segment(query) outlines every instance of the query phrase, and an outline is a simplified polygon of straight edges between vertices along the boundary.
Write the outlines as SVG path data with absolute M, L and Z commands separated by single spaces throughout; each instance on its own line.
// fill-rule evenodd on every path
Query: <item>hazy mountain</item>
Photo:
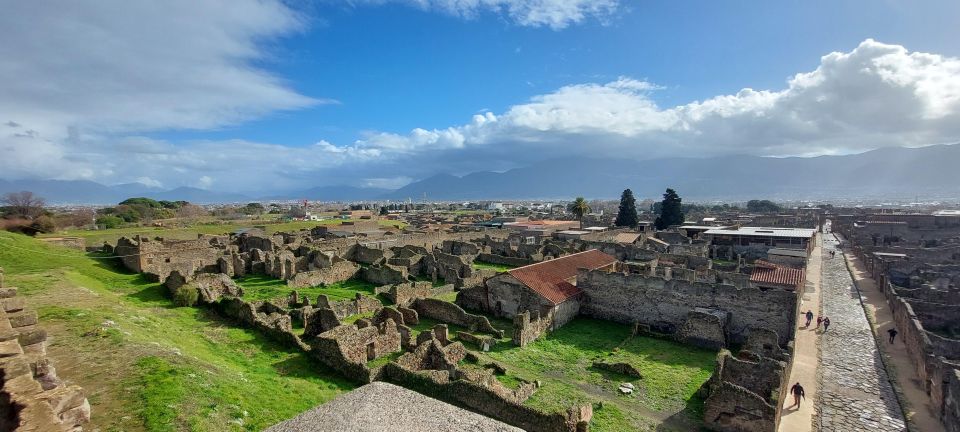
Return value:
M 308 199 L 314 201 L 336 201 L 428 199 L 439 200 L 566 198 L 581 196 L 592 198 L 616 198 L 624 188 L 630 187 L 639 198 L 658 197 L 668 186 L 675 189 L 686 199 L 748 199 L 755 198 L 788 199 L 898 198 L 960 197 L 960 145 L 938 145 L 920 148 L 887 148 L 854 155 L 801 158 L 777 158 L 746 156 L 731 156 L 711 158 L 676 158 L 636 161 L 621 159 L 557 159 L 503 172 L 478 172 L 459 177 L 447 174 L 439 174 L 410 184 L 395 191 L 347 186 L 321 186 L 259 198 L 236 193 L 220 192 L 188 187 L 164 190 L 137 183 L 108 186 L 91 181 L 35 180 L 0 181 L 0 193 L 29 190 L 45 198 L 52 204 L 114 204 L 129 197 L 144 196 L 160 200 L 184 200 L 196 203 L 245 202 L 257 199 Z
M 855 155 L 779 158 L 748 156 L 731 156 L 711 158 L 675 158 L 639 161 L 619 159 L 557 159 L 499 173 L 479 172 L 460 177 L 444 174 L 437 175 L 408 185 L 383 197 L 393 199 L 421 199 L 458 200 L 474 199 L 567 198 L 578 196 L 594 198 L 616 198 L 623 189 L 630 187 L 638 197 L 658 197 L 668 186 L 676 189 L 683 197 L 701 199 L 737 199 L 760 198 L 787 199 L 873 198 L 960 197 L 960 145 L 938 145 L 920 148 L 886 148 Z

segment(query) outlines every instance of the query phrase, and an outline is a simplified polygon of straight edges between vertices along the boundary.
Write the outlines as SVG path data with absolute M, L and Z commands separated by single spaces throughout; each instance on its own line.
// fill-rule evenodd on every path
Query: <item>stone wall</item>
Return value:
M 471 332 L 481 332 L 495 335 L 499 338 L 503 337 L 503 331 L 494 328 L 486 317 L 479 315 L 469 314 L 457 305 L 453 303 L 431 298 L 425 298 L 414 301 L 412 305 L 412 309 L 416 310 L 420 317 L 426 317 L 449 324 L 453 324 L 468 328 Z
M 533 317 L 529 311 L 526 311 L 514 316 L 513 321 L 512 341 L 514 345 L 522 347 L 534 341 L 547 333 L 551 326 L 552 322 L 552 314 L 541 317 L 539 312 L 534 312 Z
M 733 357 L 729 351 L 724 350 L 718 356 L 714 374 L 704 387 L 707 395 L 704 405 L 704 422 L 708 429 L 723 432 L 768 432 L 776 430 L 779 420 L 779 397 L 785 382 L 784 378 L 790 373 L 786 363 L 763 357 L 747 351 L 741 351 L 740 355 L 743 359 Z
M 23 298 L 16 297 L 17 288 L 3 286 L 2 273 L 0 268 L 0 386 L 0 431 L 79 431 L 90 419 L 90 406 L 81 388 L 75 385 L 66 385 L 57 375 L 54 366 L 46 357 L 46 332 L 37 326 L 37 315 L 35 311 L 25 310 Z
M 369 312 L 374 312 L 382 307 L 381 302 L 374 298 L 357 293 L 355 298 L 351 300 L 332 301 L 325 295 L 319 295 L 315 304 L 317 308 L 329 308 L 334 312 L 337 319 L 341 320 L 353 315 Z
M 317 270 L 310 270 L 296 273 L 291 278 L 287 280 L 287 285 L 294 288 L 308 287 L 333 284 L 353 278 L 360 270 L 360 266 L 350 261 L 344 260 L 332 263 L 330 267 L 324 268 Z
M 490 369 L 479 370 L 458 368 L 457 363 L 465 356 L 462 345 L 454 343 L 444 347 L 435 340 L 429 340 L 419 345 L 412 353 L 405 354 L 396 361 L 383 367 L 382 379 L 427 395 L 480 413 L 532 432 L 586 431 L 592 415 L 591 405 L 573 406 L 563 412 L 545 412 L 522 404 L 537 388 L 531 383 L 523 383 L 517 391 L 507 388 L 497 380 Z
M 729 314 L 729 321 L 726 328 L 728 342 L 738 344 L 744 343 L 751 328 L 766 328 L 778 333 L 780 346 L 785 346 L 793 339 L 796 320 L 795 314 L 798 298 L 796 293 L 778 290 L 761 291 L 755 288 L 740 288 L 730 285 L 670 280 L 640 275 L 581 270 L 578 275 L 577 286 L 585 292 L 580 311 L 584 315 L 629 324 L 638 322 L 662 333 L 673 334 L 686 320 L 689 313 L 697 308 L 709 309 Z
M 945 385 L 942 422 L 946 427 L 947 432 L 960 432 L 960 369 L 952 369 L 948 375 L 947 385 Z
M 686 319 L 676 332 L 675 337 L 679 342 L 707 349 L 718 350 L 727 346 L 726 341 L 725 329 L 728 318 L 726 313 L 721 312 L 717 313 L 707 310 L 695 310 L 689 312 Z
M 383 294 L 397 305 L 402 306 L 409 306 L 417 299 L 430 297 L 445 293 L 453 292 L 455 287 L 451 284 L 447 284 L 439 287 L 434 287 L 432 283 L 423 281 L 392 285 L 386 288 Z
M 482 253 L 477 256 L 476 261 L 484 262 L 486 263 L 504 265 L 518 267 L 529 265 L 534 263 L 534 261 L 528 258 L 516 257 L 510 257 L 486 253 Z
M 363 382 L 371 380 L 370 369 L 366 366 L 367 362 L 401 350 L 401 335 L 397 325 L 393 320 L 388 320 L 379 326 L 369 326 L 360 328 L 355 325 L 343 325 L 318 335 L 306 341 L 310 348 L 311 355 L 332 368 L 352 379 Z

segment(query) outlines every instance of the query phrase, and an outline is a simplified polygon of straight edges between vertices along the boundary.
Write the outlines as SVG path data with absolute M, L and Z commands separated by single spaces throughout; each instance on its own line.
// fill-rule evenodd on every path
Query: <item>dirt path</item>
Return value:
M 817 371 L 819 364 L 819 347 L 818 334 L 814 325 L 808 328 L 802 326 L 806 318 L 800 316 L 796 321 L 800 323 L 795 340 L 793 364 L 789 380 L 790 384 L 799 382 L 804 387 L 806 399 L 798 409 L 787 409 L 788 405 L 792 404 L 792 398 L 788 395 L 783 398 L 784 407 L 781 413 L 781 418 L 778 431 L 783 432 L 807 432 L 812 431 L 815 402 L 818 394 Z M 815 314 L 820 314 L 821 292 L 822 244 L 822 235 L 818 234 L 816 244 L 809 257 L 806 270 L 806 281 L 802 298 L 801 315 L 811 309 Z
M 844 252 L 848 266 L 860 293 L 864 306 L 869 312 L 872 329 L 880 343 L 880 348 L 884 355 L 888 371 L 898 384 L 905 412 L 909 420 L 910 429 L 927 432 L 938 432 L 946 430 L 934 413 L 936 412 L 923 388 L 914 366 L 902 342 L 896 339 L 894 344 L 889 343 L 887 330 L 894 327 L 893 317 L 885 297 L 870 277 L 860 260 L 851 253 Z

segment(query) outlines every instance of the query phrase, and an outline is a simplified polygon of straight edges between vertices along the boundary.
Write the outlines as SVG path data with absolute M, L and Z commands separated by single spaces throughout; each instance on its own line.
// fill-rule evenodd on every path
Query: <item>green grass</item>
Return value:
M 500 264 L 489 263 L 480 261 L 474 261 L 472 264 L 473 268 L 480 270 L 486 269 L 490 269 L 494 270 L 498 272 L 505 272 L 511 269 L 515 268 L 515 266 Z
M 0 263 L 6 271 L 8 285 L 19 287 L 30 308 L 38 309 L 42 326 L 51 334 L 49 352 L 62 377 L 83 386 L 89 396 L 94 415 L 89 429 L 106 431 L 233 430 L 259 430 L 295 415 L 354 387 L 337 373 L 316 362 L 298 350 L 285 348 L 254 331 L 238 328 L 205 308 L 173 307 L 162 286 L 139 275 L 120 271 L 112 262 L 94 259 L 79 252 L 55 247 L 21 235 L 0 232 Z
M 530 381 L 539 380 L 545 385 L 526 402 L 530 406 L 552 411 L 564 409 L 574 403 L 593 403 L 605 400 L 604 414 L 596 417 L 590 426 L 596 431 L 641 430 L 654 421 L 651 417 L 670 417 L 677 413 L 687 425 L 699 423 L 702 416 L 702 401 L 695 395 L 700 386 L 708 380 L 713 371 L 716 353 L 679 344 L 671 341 L 639 336 L 631 339 L 629 326 L 603 321 L 579 318 L 522 349 L 505 342 L 496 345 L 491 352 L 483 354 L 507 366 L 507 377 L 497 377 L 503 382 L 510 382 L 512 376 Z M 630 363 L 642 372 L 644 379 L 637 379 L 594 368 L 592 362 L 600 360 Z M 621 396 L 616 391 L 617 386 L 624 382 L 631 382 L 638 387 L 634 397 Z
M 248 275 L 241 278 L 236 279 L 237 284 L 242 287 L 244 291 L 243 298 L 249 300 L 269 300 L 286 298 L 294 289 L 286 285 L 286 281 L 264 275 Z M 377 285 L 358 279 L 351 279 L 324 287 L 317 287 L 295 288 L 301 296 L 306 296 L 314 303 L 320 294 L 326 295 L 333 301 L 354 299 L 357 293 L 373 297 L 375 294 L 374 289 Z

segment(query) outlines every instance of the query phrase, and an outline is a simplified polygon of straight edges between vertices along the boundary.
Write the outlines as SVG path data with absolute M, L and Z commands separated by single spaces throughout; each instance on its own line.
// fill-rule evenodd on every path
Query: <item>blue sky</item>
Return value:
M 778 156 L 848 153 L 884 146 L 933 144 L 960 140 L 954 125 L 959 109 L 960 1 L 653 2 L 562 0 L 550 3 L 515 0 L 396 0 L 292 2 L 231 2 L 104 2 L 85 9 L 16 3 L 0 22 L 14 31 L 0 43 L 0 77 L 14 96 L 0 103 L 0 123 L 14 124 L 0 134 L 7 178 L 83 178 L 108 183 L 138 181 L 163 187 L 186 185 L 235 190 L 276 190 L 327 184 L 395 187 L 433 173 L 504 169 L 548 158 L 588 152 L 593 156 L 638 158 L 683 155 L 756 154 Z M 35 21 L 50 34 L 41 34 L 19 23 Z M 798 74 L 812 74 L 813 86 L 792 80 Z M 906 112 L 896 106 L 913 109 L 914 122 L 899 121 Z M 869 80 L 856 75 L 865 68 L 873 70 Z M 821 58 L 831 53 L 844 54 L 828 63 Z

